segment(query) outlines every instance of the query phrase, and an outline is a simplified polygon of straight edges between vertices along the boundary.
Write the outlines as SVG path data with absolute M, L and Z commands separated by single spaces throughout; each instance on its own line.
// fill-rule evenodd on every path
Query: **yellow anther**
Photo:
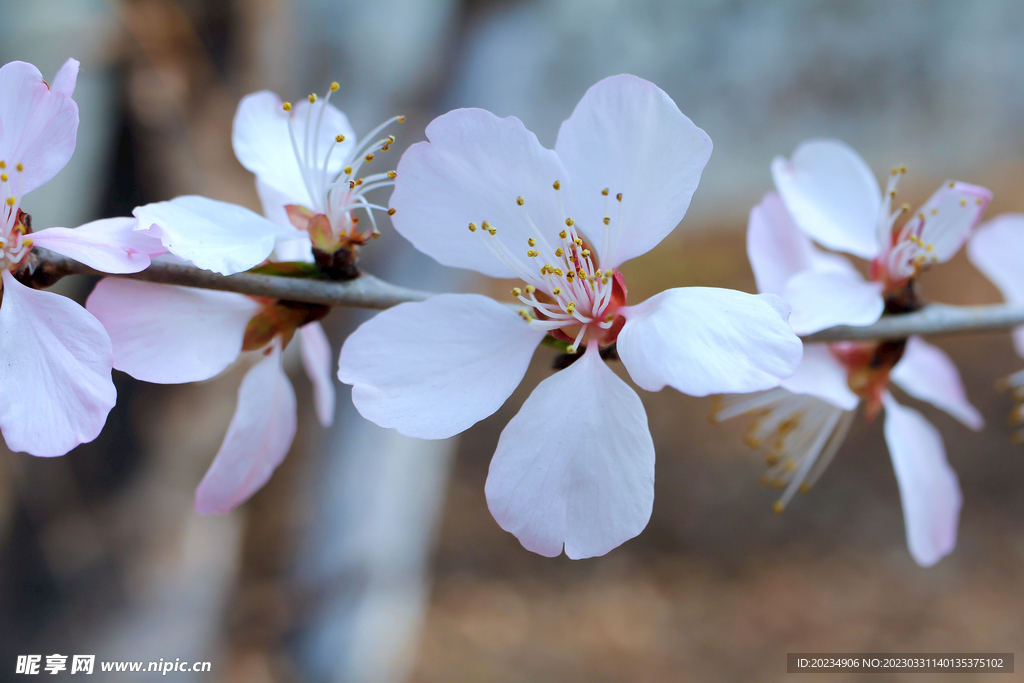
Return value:
M 559 233 L 559 237 L 562 239 L 566 239 L 567 235 L 567 231 L 563 230 Z
M 371 239 L 375 240 L 379 238 L 381 233 L 376 229 L 373 229 L 373 230 L 370 237 Z
M 469 223 L 468 228 L 470 232 L 475 232 L 477 229 L 477 225 L 474 223 L 476 222 L 473 222 Z
M 497 230 L 496 228 L 492 226 L 488 226 L 486 229 L 488 233 L 492 236 L 496 235 Z
M 22 172 L 24 171 L 24 167 L 22 163 L 19 162 L 16 166 L 17 171 Z
M 918 217 L 921 221 L 924 221 L 926 217 L 925 217 L 924 213 L 920 213 L 919 212 Z
M 406 121 L 406 117 L 404 115 L 398 117 L 397 120 L 399 123 L 403 123 Z
M 933 215 L 937 215 L 938 211 L 938 208 L 934 208 L 931 210 L 931 214 Z
M 9 181 L 8 180 L 8 176 L 6 173 L 2 173 L 1 175 L 0 173 L 0 181 L 5 182 Z
M 525 201 L 523 197 L 519 196 L 516 200 L 517 205 L 522 206 L 524 205 Z
M 576 245 L 578 246 L 582 246 L 582 239 L 577 237 L 573 240 Z
M 602 195 L 604 196 L 608 196 L 609 192 L 609 190 L 608 188 L 604 188 L 601 192 Z
M 623 197 L 622 193 L 618 193 L 616 196 L 617 201 L 621 202 Z
M 529 238 L 528 241 L 528 245 L 532 247 L 536 246 L 536 239 L 534 238 Z
M 905 165 L 901 165 L 899 169 L 900 173 L 903 174 L 907 173 L 907 168 Z
M 527 285 L 526 290 L 529 294 L 533 294 L 536 290 L 535 286 L 531 285 Z
M 559 277 L 563 276 L 563 270 L 560 268 L 554 268 L 552 271 L 555 275 Z
M 607 217 L 607 216 L 603 218 L 603 222 L 605 226 L 610 225 L 610 217 Z
M 336 143 L 341 143 L 345 141 L 345 136 L 341 134 L 338 134 L 335 138 Z
M 522 290 L 518 287 L 516 287 L 512 289 L 512 294 L 517 297 L 521 296 L 522 292 Z
M 567 217 L 565 220 L 565 224 L 570 227 L 574 225 L 574 221 L 571 217 Z
M 908 212 L 912 209 L 909 203 L 905 203 L 900 206 L 900 209 L 901 213 Z
M 559 247 L 555 251 L 555 256 L 557 257 L 561 257 L 565 254 L 564 253 L 563 249 Z
M 589 249 L 585 249 L 580 253 L 585 257 L 589 257 L 591 253 Z
M 308 101 L 312 104 L 316 102 L 317 100 L 317 96 L 315 93 L 311 93 L 308 97 Z
M 489 231 L 490 227 L 490 225 L 488 221 L 483 221 L 481 225 L 481 228 L 486 231 Z
M 571 284 L 574 279 L 576 274 L 572 271 L 568 271 L 565 275 L 566 278 Z
M 976 200 L 976 204 L 978 205 L 982 205 L 983 202 L 981 198 L 979 198 Z
M 560 182 L 556 180 L 553 184 L 553 189 L 558 190 L 560 190 L 561 186 Z
M 330 91 L 332 92 L 336 92 L 338 91 L 340 86 L 338 82 L 332 82 L 330 86 Z
M 343 170 L 346 175 L 350 175 L 353 171 L 352 167 L 350 166 L 346 166 Z
M 553 296 L 560 296 L 561 292 L 561 288 L 555 287 L 552 291 Z
M 387 138 L 387 145 L 393 144 L 394 143 L 396 139 L 394 135 L 389 135 Z
M 371 152 L 370 154 L 367 154 L 364 158 L 366 162 L 370 162 L 373 160 L 374 156 Z
M 954 181 L 950 181 L 948 184 L 948 187 L 952 189 L 953 188 L 955 187 L 955 183 Z
M 961 199 L 960 201 L 960 205 L 962 206 L 966 206 L 966 199 Z M 6 178 L 2 178 L 5 180 L 6 180 Z
M 895 166 L 891 169 L 891 175 L 896 177 L 899 173 L 899 168 Z
M 355 181 L 355 185 L 356 187 L 360 186 L 364 183 L 364 179 L 360 178 Z
M 931 244 L 929 244 L 925 246 L 926 250 L 930 252 L 934 251 L 934 246 Z
M 387 213 L 389 216 L 393 216 L 395 214 L 396 210 L 395 208 L 390 208 L 387 212 Z
M 16 204 L 16 199 L 12 196 L 13 197 L 9 197 L 6 201 L 7 205 L 12 207 Z
M 600 268 L 595 271 L 595 277 L 598 278 L 603 278 L 603 272 Z
M 395 171 L 388 171 L 386 176 L 390 179 L 394 179 L 398 176 L 397 175 Z
M 579 349 L 574 345 L 572 345 L 567 348 L 567 353 L 573 355 L 577 353 Z
M 29 237 L 28 237 L 24 239 L 23 238 L 22 243 L 23 247 L 28 248 L 32 247 L 34 245 L 34 241 Z
M 773 511 L 777 514 L 781 514 L 785 508 L 784 504 L 780 501 L 776 501 L 772 507 Z
M 539 256 L 539 252 L 535 250 L 528 250 L 527 255 L 530 258 L 534 258 Z
M 807 482 L 805 481 L 800 483 L 798 487 L 798 491 L 802 494 L 806 494 L 810 492 L 812 486 Z
M 894 190 L 893 190 L 889 192 L 890 198 L 895 198 L 897 194 L 898 193 Z
M 292 104 L 289 102 L 284 102 L 282 106 L 283 110 L 286 112 L 290 112 L 292 108 Z
M 566 309 L 569 314 L 574 312 L 576 307 L 576 303 L 574 302 L 569 302 Z
M 612 322 L 614 319 L 615 315 L 610 313 L 606 315 L 605 320 L 607 322 Z

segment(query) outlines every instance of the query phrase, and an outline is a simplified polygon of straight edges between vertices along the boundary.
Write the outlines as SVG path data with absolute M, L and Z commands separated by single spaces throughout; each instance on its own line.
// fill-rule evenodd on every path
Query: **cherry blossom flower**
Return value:
M 912 215 L 908 204 L 892 210 L 898 184 L 907 168 L 898 166 L 890 172 L 884 195 L 864 159 L 844 143 L 834 140 L 812 140 L 799 145 L 789 160 L 778 156 L 772 163 L 773 178 L 784 209 L 762 204 L 764 212 L 786 211 L 802 232 L 824 247 L 870 260 L 870 278 L 867 282 L 847 261 L 829 253 L 791 250 L 775 254 L 775 259 L 759 259 L 760 280 L 794 307 L 790 322 L 800 335 L 814 332 L 837 324 L 864 325 L 878 320 L 888 304 L 890 313 L 907 304 L 900 299 L 913 298 L 912 284 L 916 275 L 931 264 L 946 262 L 958 251 L 980 219 L 992 195 L 986 188 L 948 180 Z M 762 239 L 752 227 L 749 240 Z M 893 228 L 906 218 L 899 229 Z
M 1020 260 L 1024 250 L 1024 214 L 1004 214 L 980 226 L 967 245 L 968 258 L 1000 291 L 1007 302 L 1015 304 L 1024 303 L 1024 276 L 1021 272 Z M 1024 402 L 1024 369 L 1007 377 L 1001 382 L 1002 388 L 1012 389 L 1017 402 Z M 1018 355 L 1024 356 L 1024 325 L 1013 329 L 1013 343 Z M 1024 405 L 1018 404 L 1011 417 L 1013 424 L 1020 425 L 1024 420 Z M 1015 442 L 1024 444 L 1024 429 L 1020 429 L 1012 436 Z
M 363 165 L 373 161 L 376 155 L 389 150 L 395 139 L 392 135 L 375 139 L 390 123 L 404 121 L 404 117 L 396 116 L 379 125 L 359 144 L 345 114 L 328 102 L 339 85 L 333 82 L 324 98 L 313 95 L 293 106 L 269 91 L 256 92 L 241 99 L 234 121 L 232 141 L 236 156 L 242 165 L 257 176 L 257 188 L 267 217 L 282 225 L 297 228 L 308 236 L 309 242 L 297 242 L 279 249 L 278 260 L 311 260 L 315 253 L 321 265 L 345 270 L 349 277 L 353 250 L 379 235 L 373 210 L 388 210 L 367 200 L 367 193 L 393 185 L 394 170 L 360 176 Z M 363 209 L 370 225 L 359 226 L 360 218 L 353 212 Z
M 967 399 L 957 368 L 943 351 L 916 336 L 903 340 L 806 345 L 800 367 L 780 387 L 757 395 L 727 397 L 714 414 L 719 421 L 746 414 L 756 418 L 745 439 L 750 447 L 767 449 L 768 470 L 762 483 L 784 489 L 774 508 L 781 513 L 797 491 L 808 492 L 837 453 L 861 403 L 869 420 L 885 409 L 884 435 L 892 458 L 902 501 L 909 551 L 917 564 L 932 566 L 954 549 L 961 497 L 957 476 L 947 462 L 940 433 L 917 411 L 897 403 L 888 389 L 892 383 L 913 397 L 933 404 L 974 430 L 981 429 L 984 420 Z M 906 305 L 906 281 L 885 280 L 866 284 L 849 262 L 816 248 L 795 222 L 779 195 L 769 194 L 752 210 L 748 230 L 748 253 L 760 292 L 791 293 L 810 280 L 809 273 L 823 283 L 831 275 L 832 308 L 829 324 L 866 324 L 868 307 L 853 304 L 871 284 Z M 828 302 L 809 296 L 794 296 L 792 320 L 811 321 Z M 944 234 L 924 233 L 942 245 L 950 243 Z M 894 260 L 883 253 L 886 264 L 903 263 L 902 258 Z M 950 258 L 945 249 L 936 251 L 943 260 Z M 843 240 L 835 234 L 833 244 Z M 880 272 L 873 263 L 872 274 Z
M 604 554 L 641 532 L 652 513 L 655 453 L 640 397 L 601 359 L 615 349 L 636 385 L 653 392 L 669 386 L 693 395 L 773 388 L 798 365 L 802 346 L 785 321 L 789 309 L 775 296 L 699 287 L 668 290 L 630 307 L 619 265 L 654 248 L 683 218 L 712 149 L 711 142 L 657 86 L 631 75 L 605 79 L 590 89 L 561 128 L 554 150 L 545 149 L 516 117 L 501 119 L 481 109 L 455 110 L 435 120 L 425 130 L 429 141 L 414 145 L 403 155 L 391 201 L 396 229 L 422 251 L 444 264 L 524 282 L 513 290 L 520 310 L 476 294 L 441 294 L 421 303 L 404 303 L 375 316 L 347 338 L 340 357 L 339 378 L 352 386 L 353 403 L 365 418 L 409 436 L 438 440 L 455 435 L 498 410 L 522 379 L 536 348 L 548 335 L 578 360 L 540 383 L 501 434 L 485 486 L 488 505 L 497 522 L 534 553 L 582 558 Z
M 148 255 L 136 249 L 140 238 L 132 234 L 132 219 L 101 220 L 73 229 L 58 227 L 33 232 L 31 218 L 22 208 L 25 196 L 51 179 L 69 162 L 76 145 L 79 111 L 72 97 L 80 63 L 69 58 L 49 87 L 33 65 L 15 61 L 0 67 L 0 265 L 3 295 L 0 313 L 0 399 L 0 428 L 10 449 L 46 457 L 63 455 L 79 444 L 96 439 L 117 396 L 111 377 L 111 343 L 98 320 L 68 298 L 29 287 L 36 262 L 28 257 L 34 247 L 43 247 L 109 273 L 137 272 L 149 265 Z
M 193 382 L 213 378 L 235 362 L 243 351 L 260 351 L 266 356 L 250 368 L 239 387 L 237 407 L 224 440 L 196 494 L 195 508 L 202 513 L 229 512 L 263 486 L 288 452 L 296 431 L 297 413 L 295 393 L 282 367 L 282 350 L 298 331 L 303 365 L 313 384 L 315 412 L 324 427 L 333 421 L 335 396 L 331 369 L 332 357 L 329 343 L 318 319 L 327 313 L 326 307 L 278 302 L 238 294 L 112 278 L 98 282 L 86 305 L 109 333 L 113 348 L 113 366 L 142 381 L 164 384 Z

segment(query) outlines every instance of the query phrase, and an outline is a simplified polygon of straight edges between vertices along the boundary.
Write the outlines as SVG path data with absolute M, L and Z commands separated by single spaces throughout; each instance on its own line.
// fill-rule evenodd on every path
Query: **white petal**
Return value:
M 296 400 L 293 388 L 282 368 L 279 343 L 275 343 L 271 354 L 250 369 L 239 386 L 237 407 L 221 447 L 196 491 L 195 508 L 201 514 L 226 513 L 246 500 L 268 481 L 273 471 L 286 456 L 296 433 Z
M 967 240 L 972 230 L 977 226 L 992 195 L 988 188 L 955 181 L 948 181 L 940 187 L 908 222 L 906 228 L 916 234 L 920 231 L 920 241 L 931 247 L 928 253 L 939 263 L 946 262 L 955 255 Z M 923 220 L 924 226 L 922 230 L 920 225 Z
M 786 284 L 793 276 L 803 271 L 834 272 L 857 275 L 857 271 L 846 258 L 826 252 L 814 246 L 812 242 L 796 225 L 782 201 L 776 193 L 769 193 L 751 211 L 748 224 L 747 239 L 747 253 L 760 292 L 782 295 Z
M 892 371 L 891 378 L 899 387 L 915 398 L 925 401 L 946 412 L 971 429 L 980 430 L 984 424 L 982 416 L 968 400 L 958 371 L 952 360 L 939 348 L 929 344 L 919 337 L 914 336 L 909 338 L 903 355 Z
M 325 427 L 331 426 L 334 418 L 336 399 L 336 394 L 333 382 L 333 356 L 328 338 L 319 322 L 313 322 L 299 328 L 300 342 L 300 349 L 303 366 L 313 385 L 315 410 L 320 424 Z
M 304 157 L 308 159 L 307 165 L 316 169 L 315 187 L 323 183 L 320 174 L 328 152 L 335 143 L 335 137 L 341 133 L 346 139 L 333 150 L 328 171 L 333 176 L 344 167 L 346 159 L 355 147 L 356 137 L 345 115 L 334 106 L 321 100 L 311 106 L 305 98 L 294 106 L 290 114 L 284 111 L 282 101 L 273 92 L 261 91 L 246 96 L 240 101 L 233 124 L 232 143 L 239 162 L 262 182 L 273 187 L 288 198 L 288 203 L 315 208 L 322 198 L 311 197 L 298 162 L 289 129 L 290 118 L 295 141 Z M 324 117 L 316 142 L 317 147 L 315 161 L 313 155 L 313 132 L 322 111 Z M 311 113 L 312 119 L 308 152 L 305 148 L 307 123 Z
M 618 353 L 634 382 L 648 391 L 658 391 L 668 385 L 684 393 L 699 396 L 720 393 L 743 393 L 767 389 L 778 385 L 780 380 L 792 374 L 800 361 L 802 353 L 801 342 L 786 322 L 769 302 L 757 296 L 726 289 L 692 287 L 667 290 L 638 305 L 622 309 L 627 321 L 617 339 Z
M 198 267 L 227 275 L 247 270 L 260 264 L 271 254 L 278 239 L 289 240 L 305 237 L 297 231 L 280 226 L 241 206 L 192 195 L 138 207 L 133 212 L 139 221 L 139 229 L 149 231 L 160 238 L 165 248 L 176 256 L 191 262 Z
M 486 297 L 469 294 L 441 294 L 424 302 L 404 303 L 387 310 L 361 325 L 345 342 L 340 355 L 339 380 L 353 386 L 352 401 L 362 416 L 383 427 L 393 428 L 403 435 L 428 439 L 444 439 L 459 433 L 498 410 L 523 378 L 533 353 L 546 333 L 533 329 L 508 307 Z
M 72 300 L 50 292 L 33 290 L 19 283 L 7 270 L 2 276 L 4 290 L 0 314 L 0 420 L 0 428 L 10 450 L 46 457 L 63 455 L 79 444 L 92 441 L 99 434 L 117 397 L 111 378 L 111 349 L 109 337 L 97 320 Z
M 889 448 L 900 492 L 909 550 L 915 561 L 924 568 L 931 566 L 955 549 L 958 521 L 962 499 L 957 476 L 947 462 L 943 443 L 940 434 L 919 412 L 899 404 L 887 393 L 882 395 L 886 413 L 884 427 L 884 435 Z
M 34 232 L 31 237 L 35 245 L 61 254 L 100 271 L 110 273 L 136 273 L 150 266 L 152 256 L 165 252 L 159 239 L 144 231 L 135 230 L 138 221 L 132 217 L 123 217 L 97 220 L 74 229 L 56 227 Z
M 171 384 L 205 380 L 217 375 L 237 359 L 241 351 L 246 325 L 261 307 L 255 300 L 240 294 L 106 277 L 98 283 L 87 300 L 86 307 L 105 327 L 113 343 L 113 366 L 145 382 Z
M 779 156 L 772 162 L 772 174 L 777 189 L 797 225 L 808 235 L 825 247 L 867 258 L 875 257 L 881 251 L 876 232 L 881 204 L 881 194 L 877 181 L 864 161 L 853 149 L 838 140 L 812 140 L 799 144 L 789 161 Z
M 604 79 L 589 89 L 560 129 L 555 149 L 572 178 L 577 223 L 601 252 L 602 267 L 615 267 L 652 249 L 679 224 L 686 212 L 712 151 L 712 143 L 707 134 L 682 113 L 669 96 L 654 84 L 635 76 L 621 75 Z M 622 192 L 622 219 L 618 220 L 618 202 L 605 200 L 601 193 L 606 187 L 613 196 Z M 602 245 L 603 219 L 606 215 L 612 219 L 610 244 Z
M 32 64 L 16 61 L 0 66 L 0 160 L 4 161 L 10 184 L 5 189 L 9 196 L 23 196 L 52 179 L 70 160 L 75 149 L 79 122 L 78 106 L 68 94 L 48 87 L 43 81 L 41 73 Z M 22 171 L 17 170 L 18 163 L 22 165 Z
M 877 321 L 883 313 L 885 304 L 882 294 L 883 284 L 865 281 L 859 273 L 805 271 L 791 278 L 787 283 L 781 295 L 792 307 L 793 311 L 789 321 L 797 334 L 805 335 L 837 325 L 868 325 Z
M 73 94 L 76 86 L 78 74 L 80 69 L 80 62 L 72 58 L 68 58 L 56 74 L 51 86 L 51 90 L 63 93 L 70 98 Z
M 603 555 L 640 533 L 649 521 L 653 506 L 655 454 L 644 408 L 637 394 L 608 368 L 593 346 L 576 363 L 541 382 L 503 431 L 490 466 L 485 489 L 489 509 L 500 526 L 516 536 L 525 548 L 547 557 L 557 556 L 563 550 L 571 560 Z
M 1014 303 L 1024 302 L 1024 275 L 1020 267 L 1020 254 L 1024 254 L 1024 214 L 1008 213 L 987 222 L 979 227 L 967 245 L 968 256 L 974 265 L 999 288 L 1007 302 Z M 1018 354 L 1024 356 L 1024 327 L 1019 327 L 1014 330 L 1014 343 Z
M 853 410 L 859 402 L 858 396 L 849 388 L 847 371 L 829 350 L 827 344 L 805 344 L 803 351 L 803 358 L 793 375 L 783 380 L 780 386 L 794 393 L 813 395 L 837 407 L 847 411 Z
M 526 217 L 527 213 L 545 237 L 554 245 L 559 231 L 564 229 L 553 183 L 560 180 L 564 202 L 568 200 L 568 175 L 555 153 L 542 147 L 535 136 L 515 117 L 501 119 L 486 111 L 477 109 L 459 109 L 437 118 L 425 129 L 429 142 L 416 143 L 406 151 L 397 167 L 397 179 L 389 205 L 397 211 L 392 219 L 394 227 L 418 249 L 445 265 L 470 269 L 496 277 L 519 277 L 493 255 L 481 240 L 490 238 L 479 230 L 473 235 L 467 228 L 470 223 L 487 221 L 497 229 L 496 238 L 504 243 L 521 262 L 527 263 L 528 238 L 536 236 Z M 524 197 L 524 207 L 516 205 L 519 196 Z

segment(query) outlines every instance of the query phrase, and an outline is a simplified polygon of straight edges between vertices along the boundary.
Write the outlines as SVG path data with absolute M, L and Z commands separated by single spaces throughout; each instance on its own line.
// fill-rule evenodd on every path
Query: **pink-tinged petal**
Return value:
M 670 97 L 653 83 L 631 75 L 620 75 L 603 79 L 589 89 L 560 129 L 555 149 L 572 179 L 576 222 L 600 251 L 602 267 L 615 267 L 650 250 L 663 240 L 683 219 L 712 151 L 712 143 L 707 134 L 682 113 Z M 603 244 L 603 220 L 607 215 L 611 219 L 609 243 Z M 606 187 L 612 196 L 622 193 L 620 220 L 618 203 L 606 199 L 601 193 Z
M 205 380 L 218 374 L 235 361 L 241 352 L 246 325 L 261 308 L 255 300 L 239 294 L 114 278 L 106 278 L 97 283 L 85 306 L 107 328 L 113 347 L 113 367 L 138 379 L 152 383 L 171 384 Z
M 984 425 L 984 420 L 978 410 L 969 402 L 958 370 L 953 362 L 943 350 L 926 342 L 920 337 L 909 337 L 903 356 L 891 372 L 892 381 L 914 398 L 927 402 L 946 412 L 973 430 L 980 430 Z
M 50 87 L 52 91 L 61 92 L 70 98 L 73 94 L 75 89 L 80 68 L 80 61 L 69 57 L 58 71 Z
M 0 414 L 0 428 L 10 450 L 46 457 L 63 455 L 79 444 L 93 441 L 102 429 L 108 414 L 117 399 L 111 376 L 111 346 L 109 337 L 97 320 L 72 300 L 54 293 L 30 289 L 17 281 L 9 271 L 3 271 L 3 299 L 0 308 Z
M 761 202 L 752 209 L 749 218 L 747 236 L 747 251 L 759 292 L 782 296 L 787 282 L 795 275 L 803 271 L 834 272 L 856 275 L 857 271 L 846 258 L 826 252 L 814 246 L 813 242 L 797 227 L 781 199 L 774 193 L 767 193 Z
M 1024 254 L 1024 214 L 1009 213 L 1001 215 L 979 227 L 970 240 L 967 246 L 968 256 L 974 265 L 1000 290 L 1007 302 L 1014 303 L 1024 302 L 1024 274 L 1021 270 L 1021 254 Z M 1013 334 L 1014 343 L 1018 354 L 1024 356 L 1024 327 L 1017 327 Z
M 919 236 L 922 243 L 929 247 L 928 254 L 937 263 L 945 262 L 952 258 L 968 239 L 973 229 L 978 225 L 992 195 L 988 188 L 955 181 L 948 181 L 939 188 L 907 223 L 905 230 Z
M 412 145 L 404 154 L 397 167 L 397 179 L 389 205 L 397 211 L 392 218 L 394 228 L 420 250 L 445 265 L 475 270 L 492 277 L 519 277 L 490 251 L 483 241 L 491 237 L 478 229 L 475 235 L 466 228 L 471 222 L 479 225 L 486 221 L 497 229 L 496 237 L 523 263 L 527 263 L 528 239 L 536 234 L 529 224 L 531 219 L 553 245 L 559 231 L 565 229 L 553 183 L 559 180 L 564 201 L 568 202 L 568 174 L 554 152 L 541 146 L 535 135 L 513 116 L 503 119 L 481 109 L 459 109 L 437 118 L 425 128 L 428 141 Z M 517 204 L 517 197 L 525 199 L 522 207 Z
M 352 401 L 363 417 L 383 427 L 393 428 L 403 435 L 428 439 L 444 439 L 455 435 L 495 412 L 521 382 L 534 352 L 546 333 L 533 329 L 509 308 L 487 297 L 470 294 L 441 294 L 423 302 L 404 303 L 382 312 L 362 325 L 346 339 L 341 352 L 338 379 L 353 386 Z
M 622 309 L 626 322 L 617 339 L 618 353 L 634 382 L 647 391 L 658 391 L 668 385 L 684 393 L 699 396 L 722 393 L 745 393 L 777 387 L 781 379 L 790 376 L 799 364 L 802 353 L 802 344 L 774 304 L 786 309 L 781 301 L 771 295 L 758 296 L 727 289 L 691 287 L 667 290 L 638 305 Z
M 881 202 L 880 186 L 865 162 L 852 148 L 837 140 L 812 140 L 799 144 L 789 161 L 779 156 L 772 163 L 772 174 L 777 189 L 797 225 L 810 237 L 825 247 L 867 258 L 875 257 L 882 250 L 877 237 L 877 227 Z
M 517 537 L 527 550 L 553 558 L 564 550 L 569 559 L 579 559 L 603 555 L 639 534 L 649 521 L 653 506 L 655 453 L 644 408 L 637 394 L 605 365 L 595 347 L 590 347 L 579 361 L 541 382 L 503 431 L 489 469 L 485 490 L 489 509 L 500 526 Z
M 166 252 L 160 240 L 144 231 L 134 230 L 138 222 L 134 217 L 100 219 L 73 229 L 55 227 L 33 233 L 31 237 L 35 246 L 45 248 L 75 260 L 102 272 L 113 273 L 135 273 L 143 270 L 151 264 L 151 257 Z
M 139 229 L 148 231 L 161 240 L 164 247 L 174 255 L 192 263 L 197 267 L 227 275 L 247 270 L 263 262 L 272 252 L 278 240 L 306 239 L 303 235 L 292 228 L 277 225 L 265 218 L 241 206 L 193 195 L 137 207 L 133 212 L 139 222 Z
M 796 275 L 789 280 L 781 295 L 793 308 L 789 321 L 796 334 L 805 335 L 837 325 L 868 325 L 877 321 L 883 313 L 885 304 L 882 294 L 883 283 L 865 281 L 859 273 L 805 271 Z
M 239 162 L 262 182 L 274 188 L 289 199 L 285 202 L 313 207 L 324 198 L 311 197 L 292 143 L 293 138 L 303 155 L 316 170 L 317 177 L 309 179 L 317 186 L 323 184 L 320 174 L 329 151 L 333 145 L 328 171 L 332 176 L 340 172 L 356 144 L 356 137 L 344 113 L 322 99 L 311 105 L 306 98 L 295 105 L 290 113 L 283 110 L 283 103 L 277 95 L 268 91 L 260 91 L 246 96 L 240 101 L 233 124 L 232 143 Z M 305 147 L 307 126 L 311 126 L 307 152 Z M 337 135 L 343 135 L 346 139 L 340 144 L 335 141 Z M 322 115 L 318 135 L 313 134 Z M 288 129 L 291 119 L 291 135 Z
M 243 379 L 238 392 L 238 403 L 224 440 L 210 467 L 196 491 L 195 508 L 200 514 L 226 513 L 245 501 L 264 485 L 287 454 L 296 433 L 297 419 L 296 397 L 292 386 L 282 368 L 280 343 L 276 341 L 270 354 L 250 369 Z
M 265 216 L 280 227 L 287 229 L 295 229 L 286 209 L 290 200 L 287 196 L 261 181 L 257 177 L 256 184 L 257 193 L 260 198 Z M 296 239 L 285 241 L 279 241 L 270 260 L 279 261 L 292 261 L 313 262 L 312 247 L 307 232 L 300 231 Z
M 336 399 L 336 393 L 333 381 L 333 356 L 330 343 L 320 323 L 315 321 L 299 328 L 301 359 L 305 370 L 313 385 L 315 411 L 320 424 L 325 427 L 331 426 L 334 418 Z
M 0 158 L 5 164 L 10 183 L 3 190 L 20 198 L 52 179 L 69 161 L 75 149 L 79 118 L 78 106 L 71 97 L 63 92 L 48 88 L 36 66 L 23 62 L 11 62 L 0 68 Z M 18 163 L 24 169 L 19 172 Z
M 803 357 L 794 374 L 781 382 L 782 387 L 793 393 L 812 395 L 848 412 L 852 410 L 859 404 L 859 397 L 849 388 L 847 371 L 829 350 L 827 344 L 805 344 L 803 351 Z
M 893 463 L 901 498 L 909 550 L 914 560 L 923 567 L 932 566 L 953 550 L 956 544 L 958 522 L 962 499 L 957 476 L 948 463 L 940 434 L 920 413 L 897 403 L 887 392 L 882 399 L 886 410 L 884 433 Z

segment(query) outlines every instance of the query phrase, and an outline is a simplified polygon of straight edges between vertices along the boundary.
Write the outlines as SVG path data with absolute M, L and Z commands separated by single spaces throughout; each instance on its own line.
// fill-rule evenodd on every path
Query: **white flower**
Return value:
M 711 142 L 657 86 L 631 75 L 605 79 L 590 89 L 560 130 L 554 151 L 545 149 L 517 118 L 502 119 L 478 109 L 455 110 L 433 121 L 426 130 L 429 141 L 413 145 L 402 158 L 391 203 L 396 229 L 419 249 L 445 264 L 524 282 L 512 292 L 522 305 L 519 312 L 478 294 L 443 294 L 421 303 L 405 303 L 377 315 L 348 338 L 341 352 L 339 378 L 352 386 L 353 402 L 364 417 L 409 436 L 436 439 L 454 436 L 497 410 L 521 381 L 537 345 L 550 333 L 571 353 L 583 352 L 576 363 L 541 382 L 503 432 L 490 466 L 485 492 L 493 517 L 528 549 L 547 556 L 587 557 L 604 554 L 639 533 L 649 520 L 653 503 L 654 449 L 641 399 L 604 363 L 599 352 L 614 345 L 635 384 L 654 392 L 668 385 L 692 395 L 760 390 L 775 386 L 798 364 L 802 346 L 784 319 L 789 310 L 777 297 L 706 288 L 671 289 L 630 307 L 619 265 L 654 248 L 682 220 L 711 151 Z

